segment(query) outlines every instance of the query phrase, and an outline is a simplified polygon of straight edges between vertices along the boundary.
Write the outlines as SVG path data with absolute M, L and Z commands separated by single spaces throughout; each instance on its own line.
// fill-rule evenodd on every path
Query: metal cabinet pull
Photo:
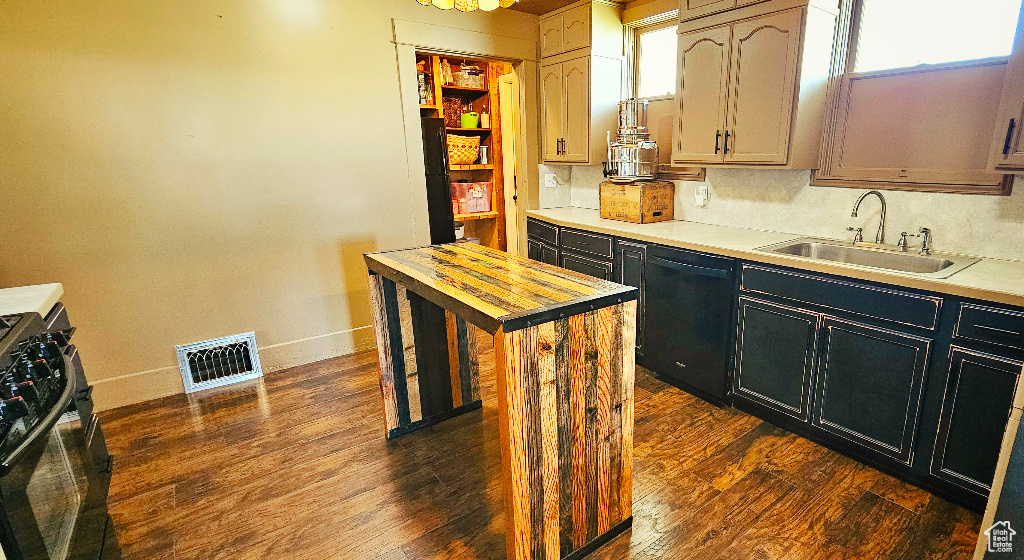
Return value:
M 718 154 L 720 150 L 719 144 L 721 136 L 721 132 L 720 130 L 716 130 L 715 150 L 714 151 L 715 154 Z
M 727 130 L 725 133 L 724 140 L 724 149 L 723 153 L 728 155 L 729 149 L 729 145 L 730 131 Z
M 1008 155 L 1011 145 L 1012 136 L 1015 126 L 1015 118 L 1011 118 L 1008 125 L 1006 136 L 1004 141 L 1004 145 L 1002 153 L 1004 155 Z
M 683 368 L 687 367 L 685 366 L 687 365 L 681 362 L 677 361 L 675 363 L 678 367 Z

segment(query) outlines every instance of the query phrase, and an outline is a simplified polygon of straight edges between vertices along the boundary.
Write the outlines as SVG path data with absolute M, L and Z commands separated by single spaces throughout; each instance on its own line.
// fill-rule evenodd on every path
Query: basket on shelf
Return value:
M 477 159 L 479 155 L 480 136 L 465 136 L 453 134 L 447 134 L 447 138 L 449 163 L 453 165 L 458 165 L 473 164 Z

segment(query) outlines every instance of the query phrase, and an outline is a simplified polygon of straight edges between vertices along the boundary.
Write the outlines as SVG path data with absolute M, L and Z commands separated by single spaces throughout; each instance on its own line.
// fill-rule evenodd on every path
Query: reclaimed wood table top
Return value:
M 476 244 L 455 243 L 365 254 L 364 259 L 369 270 L 393 281 L 493 334 L 499 330 L 508 332 L 627 301 L 638 299 L 637 289 L 525 258 Z

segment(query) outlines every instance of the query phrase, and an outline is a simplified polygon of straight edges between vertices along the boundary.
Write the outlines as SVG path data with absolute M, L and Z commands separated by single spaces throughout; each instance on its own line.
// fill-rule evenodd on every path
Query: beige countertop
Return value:
M 6 315 L 30 312 L 37 312 L 44 317 L 59 300 L 63 293 L 63 286 L 58 283 L 45 284 L 0 289 L 0 315 Z
M 562 226 L 742 259 L 750 261 L 789 267 L 871 281 L 1024 307 L 1024 262 L 993 259 L 985 259 L 945 279 L 935 278 L 839 263 L 759 251 L 755 248 L 809 236 L 679 221 L 671 221 L 648 224 L 636 224 L 600 218 L 598 210 L 578 208 L 557 208 L 527 211 L 528 216 Z

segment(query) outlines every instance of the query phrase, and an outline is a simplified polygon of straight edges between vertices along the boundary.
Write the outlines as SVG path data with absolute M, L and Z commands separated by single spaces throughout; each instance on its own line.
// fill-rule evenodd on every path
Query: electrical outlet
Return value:
M 706 207 L 708 202 L 709 197 L 709 193 L 707 185 L 702 185 L 695 189 L 694 193 L 696 205 L 699 207 Z
M 558 182 L 556 174 L 549 173 L 544 175 L 545 183 L 546 188 L 557 188 Z

